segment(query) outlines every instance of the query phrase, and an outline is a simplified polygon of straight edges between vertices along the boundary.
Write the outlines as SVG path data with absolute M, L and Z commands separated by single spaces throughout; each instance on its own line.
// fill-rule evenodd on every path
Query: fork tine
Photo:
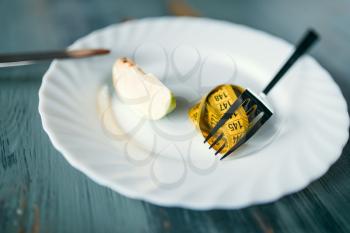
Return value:
M 256 116 L 251 124 L 253 125 L 248 129 L 248 130 L 245 135 L 242 136 L 234 146 L 230 149 L 222 156 L 220 160 L 222 160 L 226 157 L 233 152 L 244 143 L 250 139 L 257 131 L 266 121 L 269 117 L 264 117 L 264 112 L 260 112 L 258 116 Z
M 218 130 L 221 126 L 225 124 L 228 119 L 232 116 L 239 107 L 243 104 L 243 99 L 241 94 L 237 99 L 230 107 L 221 118 L 219 121 L 209 133 L 207 137 L 205 139 L 204 143 L 206 143 Z
M 247 110 L 246 109 L 246 113 L 248 117 L 248 121 L 250 122 L 254 119 L 254 115 L 256 114 L 257 105 L 254 104 L 254 105 Z
M 225 143 L 215 152 L 215 156 L 223 150 L 226 144 Z
M 222 132 L 210 146 L 209 149 L 210 149 L 217 144 L 224 135 Z

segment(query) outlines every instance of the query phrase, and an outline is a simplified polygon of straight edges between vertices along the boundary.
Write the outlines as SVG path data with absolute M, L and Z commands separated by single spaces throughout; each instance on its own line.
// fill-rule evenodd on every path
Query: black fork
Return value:
M 247 131 L 238 140 L 235 145 L 231 148 L 222 156 L 220 160 L 221 160 L 228 156 L 253 136 L 260 128 L 273 114 L 273 110 L 267 103 L 264 99 L 255 94 L 251 90 L 246 89 L 229 108 L 209 133 L 204 142 L 205 143 L 216 134 L 216 133 L 237 110 L 240 106 L 252 106 L 246 112 L 252 112 L 251 109 L 254 108 L 255 117 L 252 118 Z M 270 91 L 289 69 L 302 55 L 306 53 L 309 48 L 317 41 L 319 37 L 316 32 L 310 29 L 302 39 L 297 46 L 294 52 L 283 66 L 262 92 L 261 96 L 267 95 Z M 217 139 L 211 144 L 210 148 L 219 142 L 223 136 L 222 134 L 215 138 Z M 219 153 L 225 148 L 225 143 L 215 154 L 215 155 Z

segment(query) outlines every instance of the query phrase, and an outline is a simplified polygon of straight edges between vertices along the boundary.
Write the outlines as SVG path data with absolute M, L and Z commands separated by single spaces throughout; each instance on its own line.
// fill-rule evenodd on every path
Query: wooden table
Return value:
M 324 176 L 301 191 L 283 198 L 273 203 L 253 206 L 239 210 L 222 210 L 200 211 L 178 208 L 166 208 L 136 200 L 130 199 L 97 184 L 78 171 L 72 168 L 53 147 L 43 130 L 38 112 L 38 91 L 42 77 L 49 63 L 32 66 L 0 69 L 0 232 L 167 232 L 280 232 L 350 232 L 350 144 L 346 146 L 341 157 Z M 0 0 L 0 52 L 7 52 L 55 49 L 66 47 L 78 38 L 96 29 L 130 18 L 165 15 L 183 8 L 169 9 L 167 1 L 157 0 L 135 0 L 131 1 L 111 0 L 107 1 L 61 0 Z M 314 26 L 322 35 L 322 41 L 313 51 L 312 55 L 332 74 L 350 104 L 350 2 L 346 0 L 329 1 L 325 0 L 271 0 L 265 1 L 193 0 L 189 2 L 203 16 L 223 19 L 243 24 L 266 31 L 294 43 L 308 26 Z

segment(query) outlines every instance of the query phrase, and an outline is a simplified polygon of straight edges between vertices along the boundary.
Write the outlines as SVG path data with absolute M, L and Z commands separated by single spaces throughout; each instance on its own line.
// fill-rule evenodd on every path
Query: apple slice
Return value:
M 152 120 L 156 120 L 161 118 L 175 109 L 176 105 L 176 100 L 170 90 L 156 77 L 150 73 L 147 74 L 130 59 L 126 58 L 120 58 L 115 63 L 113 67 L 113 85 L 116 91 L 117 95 L 124 103 L 129 105 L 137 113 L 142 116 Z

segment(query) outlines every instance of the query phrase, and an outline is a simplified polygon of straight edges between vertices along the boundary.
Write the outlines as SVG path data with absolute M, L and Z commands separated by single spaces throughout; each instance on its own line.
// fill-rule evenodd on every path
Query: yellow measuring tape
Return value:
M 203 136 L 206 137 L 223 115 L 234 102 L 237 98 L 244 90 L 244 89 L 238 86 L 230 85 L 220 85 L 213 89 L 196 104 L 192 107 L 190 109 L 188 113 L 191 120 L 198 130 L 199 129 Z M 249 121 L 248 116 L 244 108 L 240 107 L 235 113 L 218 131 L 217 135 L 224 134 L 224 135 L 220 142 L 213 147 L 216 150 L 220 149 L 225 142 L 225 148 L 219 153 L 226 153 L 231 147 L 235 145 L 239 139 L 247 130 L 249 126 Z M 213 136 L 208 142 L 211 145 L 217 139 Z

